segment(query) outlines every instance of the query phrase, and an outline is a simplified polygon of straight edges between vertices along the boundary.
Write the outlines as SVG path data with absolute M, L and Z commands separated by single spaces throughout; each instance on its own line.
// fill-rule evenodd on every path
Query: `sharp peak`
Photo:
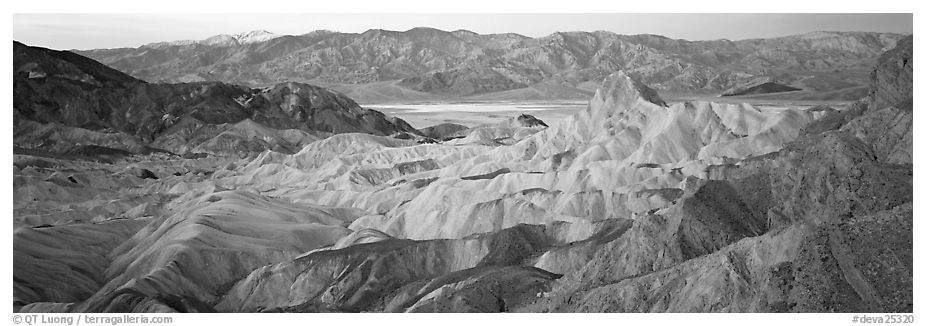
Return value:
M 605 78 L 600 87 L 596 92 L 593 101 L 607 101 L 611 100 L 628 101 L 632 101 L 638 98 L 653 104 L 664 107 L 668 106 L 666 102 L 661 98 L 655 90 L 627 74 L 622 70 L 618 70 Z

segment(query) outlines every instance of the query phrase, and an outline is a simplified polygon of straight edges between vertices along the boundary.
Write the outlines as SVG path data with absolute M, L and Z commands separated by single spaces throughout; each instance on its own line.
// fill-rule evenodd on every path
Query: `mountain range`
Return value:
M 783 86 L 767 89 L 789 89 L 790 98 L 807 99 L 854 100 L 867 95 L 867 79 L 878 55 L 891 48 L 905 35 L 868 32 L 818 32 L 766 39 L 689 41 L 654 35 L 622 35 L 606 31 L 584 32 L 559 32 L 543 37 L 533 38 L 517 34 L 479 34 L 464 30 L 450 32 L 431 28 L 414 28 L 404 32 L 374 29 L 361 33 L 317 31 L 301 35 L 279 35 L 264 31 L 210 37 L 204 40 L 154 43 L 134 48 L 99 49 L 76 52 L 141 79 L 153 82 L 189 82 L 218 81 L 255 87 L 290 81 L 312 83 L 337 90 L 360 102 L 377 102 L 456 99 L 588 99 L 605 76 L 620 70 L 664 93 L 721 94 L 768 82 Z
M 284 35 L 275 34 L 264 30 L 256 30 L 248 32 L 244 32 L 236 34 L 221 34 L 213 36 L 203 40 L 184 40 L 146 44 L 146 46 L 158 48 L 159 47 L 179 46 L 195 44 L 200 44 L 208 46 L 235 46 L 249 44 L 259 42 L 268 41 Z

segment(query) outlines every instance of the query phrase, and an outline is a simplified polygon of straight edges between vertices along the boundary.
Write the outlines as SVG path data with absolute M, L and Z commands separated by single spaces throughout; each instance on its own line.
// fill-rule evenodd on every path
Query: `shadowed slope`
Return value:
M 52 123 L 87 130 L 67 132 L 95 145 L 109 146 L 138 153 L 142 150 L 138 144 L 163 146 L 175 151 L 192 150 L 194 146 L 183 147 L 182 140 L 195 134 L 198 138 L 220 137 L 212 143 L 239 143 L 229 146 L 212 144 L 207 150 L 229 152 L 243 148 L 249 151 L 273 149 L 291 153 L 299 149 L 294 147 L 311 139 L 290 142 L 292 135 L 280 135 L 262 143 L 247 135 L 225 133 L 222 124 L 232 124 L 245 133 L 265 133 L 267 127 L 278 130 L 294 129 L 317 135 L 357 132 L 385 135 L 401 132 L 419 133 L 401 119 L 386 116 L 380 112 L 361 108 L 357 103 L 343 95 L 317 86 L 289 82 L 262 89 L 257 89 L 215 82 L 176 84 L 150 84 L 118 72 L 97 62 L 73 53 L 28 46 L 14 41 L 14 107 L 16 114 L 14 129 L 19 143 L 38 146 L 49 151 L 75 143 L 63 141 L 58 133 L 38 133 L 32 130 L 36 124 Z M 237 124 L 244 120 L 252 123 Z

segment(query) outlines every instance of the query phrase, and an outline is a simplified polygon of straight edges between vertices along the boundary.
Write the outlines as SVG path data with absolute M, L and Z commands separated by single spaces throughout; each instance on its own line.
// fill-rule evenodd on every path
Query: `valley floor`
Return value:
M 573 115 L 587 106 L 588 101 L 561 100 L 557 101 L 529 101 L 525 102 L 515 101 L 439 102 L 441 101 L 413 102 L 404 104 L 388 103 L 380 104 L 374 103 L 364 104 L 363 107 L 380 111 L 388 115 L 399 117 L 418 129 L 443 123 L 453 123 L 471 127 L 496 123 L 501 120 L 521 114 L 530 114 L 552 125 Z M 853 102 L 849 101 L 795 100 L 770 98 L 734 97 L 724 97 L 693 94 L 673 94 L 664 98 L 670 104 L 692 101 L 750 104 L 760 109 L 767 108 L 784 108 L 805 109 L 816 106 L 826 106 L 838 110 L 846 109 Z
M 517 116 L 521 114 L 530 114 L 549 124 L 556 123 L 572 115 L 586 107 L 588 101 L 544 101 L 542 102 L 434 102 L 403 104 L 365 104 L 363 107 L 380 111 L 389 115 L 399 117 L 418 129 L 443 123 L 453 123 L 473 127 L 488 124 L 493 124 L 510 117 Z

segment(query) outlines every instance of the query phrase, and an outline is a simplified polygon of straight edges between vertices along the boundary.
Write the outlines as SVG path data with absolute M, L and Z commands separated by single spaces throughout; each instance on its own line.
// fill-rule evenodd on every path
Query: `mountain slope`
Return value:
M 652 264 L 652 270 L 632 270 L 633 249 L 635 225 L 620 239 L 604 246 L 578 272 L 565 275 L 549 296 L 525 307 L 522 311 L 609 312 L 729 312 L 912 311 L 913 224 L 912 198 L 912 162 L 909 155 L 912 145 L 907 136 L 912 130 L 912 74 L 912 36 L 899 41 L 897 47 L 881 56 L 871 79 L 872 96 L 858 102 L 847 112 L 832 112 L 804 127 L 799 137 L 774 154 L 749 159 L 719 171 L 713 177 L 729 183 L 743 200 L 748 212 L 767 216 L 768 233 L 745 239 L 670 267 L 659 260 Z M 659 221 L 658 216 L 647 216 L 643 222 Z
M 415 28 L 404 32 L 372 30 L 357 34 L 319 31 L 297 36 L 282 36 L 250 43 L 201 41 L 192 43 L 147 45 L 134 49 L 104 49 L 79 52 L 139 78 L 158 81 L 221 81 L 252 85 L 268 85 L 283 81 L 318 81 L 331 84 L 358 85 L 387 81 L 400 81 L 398 85 L 409 90 L 434 94 L 445 98 L 523 89 L 541 82 L 571 89 L 590 81 L 596 82 L 619 69 L 657 89 L 674 91 L 719 93 L 759 78 L 768 77 L 786 84 L 799 82 L 817 75 L 835 75 L 840 84 L 817 83 L 813 91 L 823 92 L 863 85 L 876 57 L 903 36 L 895 34 L 855 32 L 821 32 L 767 39 L 699 41 L 676 40 L 656 35 L 621 35 L 609 32 L 558 32 L 541 38 L 531 38 L 515 34 L 478 34 L 466 31 L 447 32 L 431 28 Z
M 749 86 L 745 88 L 741 89 L 737 89 L 726 92 L 721 95 L 724 96 L 734 96 L 745 95 L 766 94 L 786 92 L 796 91 L 800 91 L 801 89 L 780 84 L 772 82 L 766 82 L 753 86 Z
M 276 130 L 297 129 L 311 134 L 324 135 L 335 133 L 359 132 L 386 135 L 398 132 L 418 132 L 399 118 L 388 117 L 377 111 L 363 109 L 350 98 L 317 86 L 288 82 L 261 89 L 256 89 L 217 82 L 207 82 L 176 84 L 151 84 L 126 75 L 87 58 L 68 52 L 27 46 L 14 41 L 14 105 L 16 121 L 59 124 L 114 135 L 120 134 L 126 137 L 136 137 L 146 144 L 150 144 L 160 137 L 168 137 L 178 128 L 177 124 L 186 121 L 196 121 L 195 127 L 237 123 L 249 118 L 257 126 L 265 126 Z M 33 132 L 20 132 L 23 126 L 14 127 L 15 134 L 26 137 L 39 135 Z M 43 143 L 42 139 L 19 139 L 19 143 Z M 54 143 L 44 146 L 53 150 L 69 145 Z

